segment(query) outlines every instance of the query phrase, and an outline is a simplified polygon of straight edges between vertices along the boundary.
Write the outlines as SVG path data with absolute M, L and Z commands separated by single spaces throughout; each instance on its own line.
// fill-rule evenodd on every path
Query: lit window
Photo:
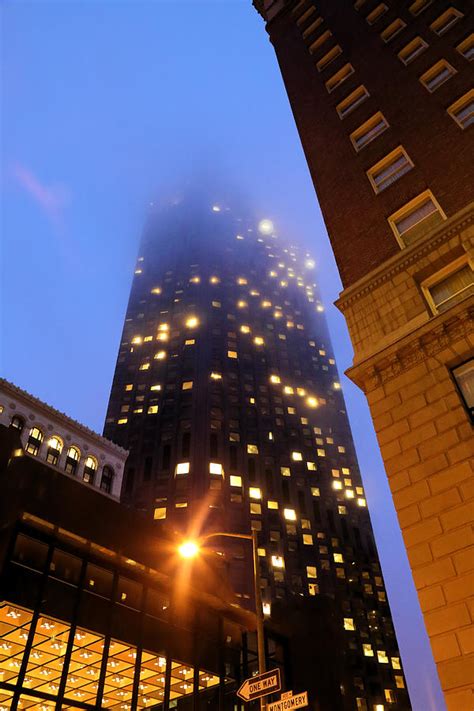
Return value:
M 273 567 L 280 568 L 284 568 L 284 560 L 282 556 L 274 555 L 273 554 L 271 559 Z
M 151 289 L 151 293 L 157 295 L 162 293 L 162 289 L 159 287 L 155 287 Z
M 169 330 L 169 324 L 167 323 L 160 323 L 158 327 L 158 331 L 163 332 L 168 332 Z
M 175 508 L 187 508 L 188 504 L 188 502 L 186 501 L 179 501 L 175 503 Z
M 139 366 L 139 370 L 144 371 L 144 370 L 148 370 L 150 367 L 150 363 L 144 363 Z
M 447 217 L 430 191 L 428 189 L 409 202 L 388 218 L 388 222 L 402 247 L 408 246 L 444 221 Z
M 258 454 L 258 446 L 255 444 L 247 444 L 247 453 L 250 454 Z
M 398 18 L 391 23 L 382 31 L 380 35 L 384 42 L 388 43 L 406 26 L 406 22 Z
M 405 687 L 404 681 L 402 676 L 398 675 L 395 675 L 395 678 L 396 688 L 404 689 Z
M 470 360 L 452 369 L 451 372 L 455 381 L 465 407 L 469 414 L 472 422 L 474 419 L 474 359 L 470 359 Z
M 290 395 L 290 394 L 294 394 L 294 389 L 290 386 L 285 386 L 283 389 L 284 393 Z
M 383 650 L 377 650 L 377 658 L 379 663 L 384 663 L 388 664 L 389 662 L 389 660 L 385 651 Z
M 340 119 L 343 119 L 369 97 L 369 93 L 365 87 L 362 84 L 337 105 L 336 109 Z
M 97 460 L 93 456 L 88 456 L 84 462 L 83 477 L 84 482 L 92 484 L 98 465 Z
M 366 507 L 366 502 L 365 498 L 358 498 L 357 500 L 357 504 L 361 507 Z
M 323 449 L 319 449 L 318 447 L 317 451 L 317 455 L 320 457 L 325 457 L 326 455 L 325 450 Z
M 344 629 L 348 631 L 354 631 L 355 629 L 354 620 L 351 618 L 344 618 Z
M 238 277 L 237 280 L 237 284 L 242 285 L 246 285 L 248 282 L 246 278 L 242 277 Z
M 129 392 L 133 390 L 133 384 L 126 384 L 124 389 L 125 389 L 126 392 Z
M 193 381 L 184 381 L 182 384 L 182 390 L 191 390 L 193 387 Z
M 255 344 L 255 345 L 260 346 L 260 345 L 264 345 L 264 339 L 261 337 L 258 336 L 253 339 Z
M 250 502 L 250 512 L 251 514 L 260 515 L 261 513 L 261 504 L 259 503 Z
M 320 491 L 319 487 L 311 487 L 311 492 L 312 496 L 317 497 L 321 496 L 320 495 Z
M 318 406 L 318 401 L 316 397 L 311 396 L 306 399 L 306 403 L 309 407 L 314 408 Z
M 267 503 L 268 509 L 275 510 L 276 510 L 280 507 L 279 506 L 277 501 L 268 501 Z
M 379 161 L 367 171 L 367 175 L 375 192 L 378 194 L 395 182 L 412 169 L 414 165 L 403 147 L 400 146 Z
M 350 63 L 347 63 L 335 74 L 325 83 L 328 92 L 330 93 L 343 83 L 349 76 L 354 73 L 354 69 Z
M 313 566 L 309 565 L 307 566 L 306 567 L 306 574 L 309 579 L 312 579 L 317 578 L 317 571 L 316 566 Z
M 162 360 L 166 358 L 166 351 L 161 350 L 163 351 L 159 351 L 155 354 L 154 358 L 158 360 Z
M 303 460 L 302 453 L 297 451 L 293 451 L 291 455 L 292 460 L 295 461 L 301 461 Z
M 128 420 L 128 418 L 121 418 L 117 420 L 117 424 L 120 425 L 122 425 L 127 424 Z
M 250 487 L 249 490 L 249 496 L 250 498 L 260 500 L 262 497 L 261 489 L 257 487 Z
M 342 48 L 338 45 L 336 45 L 319 60 L 316 64 L 317 69 L 321 72 L 339 56 L 342 52 Z
M 447 109 L 448 114 L 452 117 L 461 128 L 465 129 L 474 123 L 474 89 L 472 89 L 459 99 Z
M 176 465 L 175 471 L 175 475 L 179 476 L 188 474 L 190 470 L 190 463 L 188 462 L 181 462 Z
M 375 656 L 371 644 L 366 643 L 362 645 L 363 649 L 364 656 L 371 657 Z
M 243 333 L 250 333 L 251 330 L 249 326 L 247 325 L 243 325 L 240 327 L 240 331 Z
M 383 2 L 377 6 L 367 15 L 366 20 L 369 25 L 375 24 L 388 10 L 387 6 Z
M 155 384 L 151 386 L 150 385 L 150 390 L 153 391 L 161 391 L 161 385 L 159 384 Z
M 164 342 L 168 341 L 169 337 L 168 333 L 164 332 L 160 332 L 162 333 L 158 333 L 156 339 L 162 342 Z
M 263 300 L 261 303 L 262 308 L 268 308 L 272 306 L 272 304 L 271 302 L 267 300 Z
M 68 450 L 66 456 L 65 471 L 70 474 L 75 474 L 80 457 L 80 453 L 77 447 L 71 446 Z
M 467 255 L 456 260 L 424 281 L 421 285 L 424 293 L 433 313 L 441 313 L 462 300 L 474 293 L 474 272 L 470 264 Z
M 214 308 L 221 308 L 221 302 L 219 301 L 212 301 L 211 303 Z
M 345 494 L 346 498 L 351 499 L 355 498 L 354 497 L 354 491 L 351 489 L 346 489 Z
M 283 512 L 284 517 L 286 520 L 295 521 L 297 517 L 296 518 L 296 513 L 295 509 L 285 508 Z
M 306 545 L 313 545 L 313 536 L 310 534 L 303 534 L 302 538 L 303 540 L 303 544 Z
M 166 507 L 159 507 L 154 509 L 154 520 L 161 520 L 166 519 L 166 514 L 167 510 Z
M 431 4 L 432 0 L 416 0 L 409 6 L 409 10 L 414 16 L 419 15 L 423 11 Z
M 280 469 L 281 475 L 287 477 L 291 476 L 291 472 L 289 467 L 281 467 Z
M 230 350 L 228 350 L 227 354 L 229 358 L 233 359 L 237 359 L 238 356 L 236 351 Z
M 141 336 L 136 336 L 132 338 L 131 343 L 135 345 L 138 345 L 142 343 L 142 339 L 143 340 Z
M 47 462 L 53 465 L 57 465 L 63 446 L 62 440 L 58 436 L 53 436 L 47 441 L 48 447 L 46 457 Z
M 237 303 L 237 307 L 239 308 L 243 308 L 247 307 L 248 303 L 242 300 L 239 300 Z
M 35 456 L 38 454 L 40 447 L 44 437 L 42 432 L 37 427 L 33 427 L 30 431 L 26 447 L 26 451 L 31 454 Z
M 241 487 L 242 485 L 242 477 L 240 476 L 234 475 L 230 475 L 230 479 L 229 477 L 231 487 Z
M 307 461 L 307 469 L 310 471 L 316 471 L 317 469 L 315 462 Z
M 157 414 L 158 412 L 158 405 L 151 405 L 148 407 L 147 414 Z
M 149 335 L 144 338 L 144 342 L 149 342 L 153 340 L 153 336 Z
M 222 375 L 219 373 L 215 372 L 211 372 L 210 377 L 213 380 L 222 380 Z
M 456 71 L 448 62 L 443 59 L 438 62 L 420 77 L 420 81 L 431 94 L 434 91 L 456 73 Z
M 210 283 L 213 284 L 218 284 L 220 281 L 219 277 L 215 276 L 211 276 L 209 280 Z
M 340 553 L 335 553 L 333 554 L 334 562 L 339 563 L 343 563 L 343 555 Z
M 257 550 L 258 556 L 260 557 L 264 557 L 266 556 L 266 552 L 265 548 L 259 547 Z
M 462 12 L 452 7 L 450 7 L 444 12 L 430 25 L 430 29 L 438 35 L 440 36 L 446 32 L 456 23 L 464 16 Z
M 456 47 L 457 50 L 466 60 L 471 61 L 474 59 L 474 33 L 472 33 Z
M 209 470 L 210 474 L 216 475 L 223 476 L 224 472 L 223 467 L 221 463 L 211 462 L 210 462 L 209 466 Z
M 380 111 L 378 112 L 363 124 L 350 135 L 350 138 L 357 152 L 359 151 L 385 131 L 389 125 L 387 121 Z
M 185 339 L 185 344 L 183 345 L 187 346 L 194 345 L 196 341 L 194 340 L 196 339 L 187 339 L 186 341 Z
M 391 689 L 384 689 L 385 700 L 389 703 L 396 703 L 396 697 L 395 693 L 396 692 Z
M 277 375 L 271 375 L 270 378 L 270 382 L 275 384 L 279 384 L 281 381 L 280 377 Z
M 319 586 L 316 584 L 312 583 L 308 583 L 308 591 L 309 595 L 314 596 L 319 592 Z
M 400 659 L 399 657 L 391 657 L 391 661 L 393 669 L 397 670 L 401 670 L 401 666 Z
M 399 59 L 406 65 L 410 63 L 424 51 L 429 45 L 420 37 L 416 37 L 401 50 L 398 54 Z

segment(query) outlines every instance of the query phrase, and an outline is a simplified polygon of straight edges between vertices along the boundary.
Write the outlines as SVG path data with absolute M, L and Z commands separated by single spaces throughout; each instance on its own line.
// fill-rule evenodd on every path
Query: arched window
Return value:
M 31 454 L 35 456 L 38 454 L 41 444 L 43 440 L 43 433 L 36 427 L 34 427 L 30 430 L 28 440 L 26 446 L 26 451 Z
M 110 494 L 112 490 L 112 486 L 114 475 L 113 469 L 107 465 L 103 467 L 101 480 L 100 487 L 105 492 Z
M 14 415 L 12 419 L 10 425 L 12 427 L 16 429 L 21 433 L 24 427 L 25 422 L 23 418 L 17 415 Z
M 84 482 L 92 484 L 94 479 L 95 474 L 97 470 L 97 461 L 93 456 L 88 456 L 86 459 L 84 464 L 83 477 Z
M 61 439 L 56 436 L 52 436 L 48 441 L 48 447 L 46 457 L 46 462 L 56 466 L 63 447 L 63 443 Z
M 75 475 L 77 468 L 80 458 L 80 452 L 78 448 L 72 445 L 68 450 L 66 456 L 65 467 L 65 471 L 70 474 Z

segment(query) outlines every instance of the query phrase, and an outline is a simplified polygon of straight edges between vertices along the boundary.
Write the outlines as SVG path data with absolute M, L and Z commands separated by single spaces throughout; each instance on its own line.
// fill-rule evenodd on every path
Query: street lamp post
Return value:
M 184 558 L 191 558 L 196 556 L 199 551 L 199 544 L 213 537 L 225 537 L 252 541 L 253 565 L 253 573 L 254 591 L 257 625 L 257 643 L 258 665 L 258 673 L 261 674 L 266 671 L 264 633 L 264 621 L 261 592 L 260 572 L 258 556 L 258 550 L 257 531 L 253 529 L 251 534 L 246 534 L 222 532 L 214 532 L 207 534 L 195 541 L 186 541 L 180 546 L 179 551 Z M 260 705 L 262 710 L 265 706 L 263 698 L 260 698 Z

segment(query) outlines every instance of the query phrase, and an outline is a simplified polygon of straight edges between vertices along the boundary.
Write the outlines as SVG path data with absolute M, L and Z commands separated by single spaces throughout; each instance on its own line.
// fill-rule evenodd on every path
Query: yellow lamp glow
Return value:
M 272 221 L 268 219 L 263 219 L 259 222 L 258 227 L 258 229 L 261 234 L 265 234 L 268 235 L 273 233 L 274 229 L 274 227 Z
M 199 551 L 199 547 L 196 542 L 190 540 L 184 542 L 179 546 L 178 551 L 182 558 L 189 559 L 195 557 Z

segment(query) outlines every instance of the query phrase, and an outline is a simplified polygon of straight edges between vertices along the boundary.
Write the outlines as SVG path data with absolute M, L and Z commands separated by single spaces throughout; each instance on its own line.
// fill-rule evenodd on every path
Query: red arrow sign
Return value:
M 244 681 L 237 692 L 237 695 L 245 701 L 250 701 L 270 694 L 281 690 L 280 670 L 277 668 L 251 678 Z

